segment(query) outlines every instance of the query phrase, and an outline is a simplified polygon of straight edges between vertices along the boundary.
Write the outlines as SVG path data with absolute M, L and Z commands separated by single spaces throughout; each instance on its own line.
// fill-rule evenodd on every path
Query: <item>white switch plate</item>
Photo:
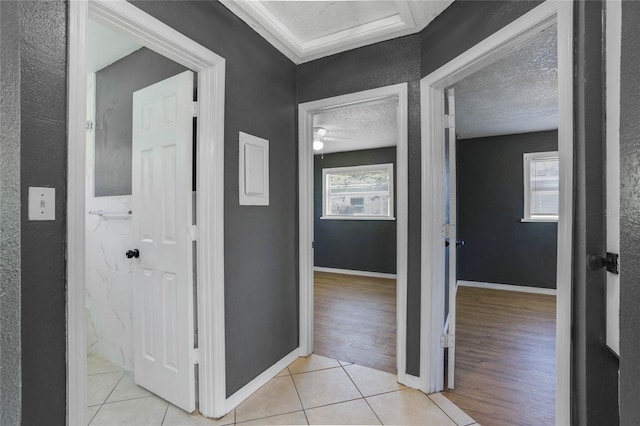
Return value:
M 51 221 L 55 220 L 55 188 L 35 187 L 29 187 L 28 200 L 29 204 L 28 219 L 31 221 Z

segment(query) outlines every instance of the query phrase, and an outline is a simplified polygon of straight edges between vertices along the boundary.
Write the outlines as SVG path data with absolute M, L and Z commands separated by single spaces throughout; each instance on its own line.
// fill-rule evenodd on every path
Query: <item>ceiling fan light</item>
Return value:
M 317 127 L 315 128 L 314 129 L 314 135 L 316 135 L 322 138 L 322 137 L 326 136 L 327 132 L 327 131 L 325 128 L 321 127 Z
M 323 149 L 324 145 L 324 144 L 321 140 L 315 139 L 313 142 L 313 148 L 315 151 L 319 151 Z

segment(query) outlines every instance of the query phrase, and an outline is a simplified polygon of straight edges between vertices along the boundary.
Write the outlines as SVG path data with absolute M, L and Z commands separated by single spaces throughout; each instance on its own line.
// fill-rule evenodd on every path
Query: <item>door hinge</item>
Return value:
M 199 364 L 199 348 L 193 348 L 190 354 L 190 360 L 192 364 Z
M 191 241 L 198 241 L 199 233 L 199 231 L 197 225 L 192 225 L 190 228 L 190 235 Z
M 315 249 L 315 241 L 312 241 L 312 245 L 311 243 L 312 246 L 312 249 Z
M 451 238 L 451 235 L 452 237 L 455 226 L 455 224 L 444 224 L 442 228 L 442 234 L 443 238 Z
M 199 117 L 200 111 L 199 103 L 195 101 L 192 104 L 192 109 L 193 117 Z
M 448 129 L 451 128 L 455 128 L 455 114 L 445 114 L 443 117 L 443 126 Z
M 455 346 L 455 335 L 451 334 L 442 334 L 440 340 L 442 349 L 443 348 L 454 348 Z

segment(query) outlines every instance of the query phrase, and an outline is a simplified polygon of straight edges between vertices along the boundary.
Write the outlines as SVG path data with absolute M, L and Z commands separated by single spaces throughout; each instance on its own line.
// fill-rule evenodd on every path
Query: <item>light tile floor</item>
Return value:
M 377 425 L 382 424 L 405 425 L 462 426 L 477 425 L 471 418 L 441 394 L 426 395 L 398 384 L 394 375 L 384 372 L 315 355 L 305 358 L 299 358 L 223 418 L 216 420 L 186 413 L 151 393 L 134 384 L 132 374 L 93 354 L 88 356 L 88 416 L 90 425 L 120 426 L 141 425 L 147 426 L 176 425 L 220 426 L 227 425 L 319 425 L 323 424 L 344 425 Z

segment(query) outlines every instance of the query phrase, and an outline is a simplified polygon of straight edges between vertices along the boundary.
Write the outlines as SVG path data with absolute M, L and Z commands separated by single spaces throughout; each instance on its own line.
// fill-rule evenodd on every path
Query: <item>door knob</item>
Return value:
M 612 253 L 607 253 L 606 257 L 602 257 L 596 254 L 588 254 L 587 259 L 588 267 L 592 270 L 596 271 L 604 267 L 610 272 L 615 274 L 619 274 L 618 263 L 618 254 Z
M 125 255 L 126 255 L 126 257 L 130 259 L 133 258 L 138 258 L 140 253 L 138 249 L 133 249 L 135 250 L 128 250 Z

